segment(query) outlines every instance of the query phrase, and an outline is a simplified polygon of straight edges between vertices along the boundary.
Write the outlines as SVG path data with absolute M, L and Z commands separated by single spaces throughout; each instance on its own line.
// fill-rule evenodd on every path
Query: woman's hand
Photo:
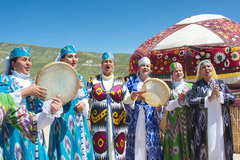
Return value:
M 60 99 L 60 95 L 56 96 L 58 97 L 50 98 L 53 100 L 50 105 L 51 107 L 51 113 L 54 114 L 62 107 L 62 101 Z
M 83 102 L 79 102 L 75 105 L 76 107 L 76 111 L 78 112 L 82 112 L 84 108 L 85 104 Z
M 185 100 L 186 94 L 183 90 L 182 93 L 178 94 L 178 103 L 180 103 L 180 102 Z
M 79 81 L 79 89 L 83 88 L 84 87 L 84 83 L 82 82 L 82 78 L 80 78 Z
M 22 90 L 22 98 L 24 98 L 28 96 L 32 96 L 37 97 L 41 99 L 45 99 L 46 98 L 48 89 L 40 86 L 38 86 L 32 83 L 30 86 L 23 89 Z
M 213 87 L 213 90 L 210 97 L 208 99 L 210 103 L 215 97 L 219 97 L 220 93 L 219 89 L 219 85 L 215 84 Z
M 161 111 L 162 110 L 162 106 L 160 104 L 159 107 L 155 107 L 154 111 Z
M 219 89 L 219 85 L 215 84 L 213 88 L 213 89 L 212 93 L 217 97 L 219 97 L 220 93 Z
M 131 100 L 133 101 L 137 99 L 139 96 L 139 100 L 140 99 L 144 100 L 144 97 L 142 97 L 142 94 L 146 92 L 147 91 L 135 91 L 131 93 Z

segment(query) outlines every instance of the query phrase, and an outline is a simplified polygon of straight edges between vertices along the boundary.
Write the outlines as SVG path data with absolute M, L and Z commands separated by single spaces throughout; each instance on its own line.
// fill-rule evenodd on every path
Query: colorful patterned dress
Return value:
M 190 124 L 189 126 L 190 120 L 190 107 L 185 105 L 180 108 L 178 107 L 170 111 L 168 111 L 167 116 L 165 132 L 164 137 L 164 143 L 163 147 L 164 153 L 164 158 L 168 160 L 189 160 L 191 159 L 190 140 Z M 170 101 L 177 100 L 178 96 L 178 92 L 177 90 L 172 83 L 168 85 L 171 90 L 171 94 Z M 182 82 L 183 88 L 181 89 L 187 91 L 192 88 L 192 84 L 190 83 Z
M 45 143 L 44 135 L 42 130 L 38 131 L 38 140 L 36 143 L 32 143 L 26 136 L 14 127 L 8 123 L 4 122 L 2 123 L 0 140 L 1 144 L 0 143 L 1 147 L 3 150 L 3 154 L 5 159 L 17 160 L 20 159 L 28 160 L 37 159 L 48 159 Z M 22 84 L 16 82 L 16 76 L 21 79 L 21 76 L 17 75 L 15 76 L 11 75 L 9 76 L 0 76 L 0 92 L 5 93 L 10 93 L 18 90 L 18 88 L 23 88 Z M 42 109 L 43 105 L 43 102 L 38 99 L 30 97 L 26 97 L 26 98 L 21 101 L 25 101 L 26 106 L 25 107 L 24 102 L 22 106 L 23 110 L 27 109 L 27 110 L 35 113 L 39 113 Z M 26 81 L 31 81 L 31 80 L 27 78 Z
M 112 86 L 110 91 L 106 92 L 101 75 L 97 76 L 92 76 L 88 81 L 88 92 L 92 101 L 91 111 L 90 117 L 92 125 L 92 135 L 93 147 L 95 152 L 95 156 L 96 160 L 104 160 L 109 159 L 108 135 L 112 134 L 114 141 L 114 156 L 115 156 L 114 160 L 126 160 L 125 154 L 126 146 L 125 148 L 126 134 L 127 129 L 126 124 L 126 116 L 123 105 L 122 101 L 127 88 L 123 84 L 122 78 L 118 77 L 114 77 Z M 108 119 L 108 109 L 109 107 L 111 115 L 113 120 L 109 123 L 112 123 L 112 129 L 108 128 L 109 124 Z M 113 130 L 111 134 L 109 130 Z
M 129 105 L 125 105 L 127 110 L 128 118 L 128 131 L 127 140 L 126 159 L 128 160 L 132 160 L 136 159 L 135 150 L 135 144 L 136 130 L 139 116 L 141 108 L 143 108 L 144 115 L 145 121 L 145 126 L 142 126 L 142 128 L 145 128 L 146 144 L 146 151 L 144 151 L 146 156 L 146 158 L 142 157 L 142 159 L 153 160 L 163 160 L 163 154 L 161 148 L 160 136 L 160 132 L 159 128 L 160 120 L 162 117 L 162 112 L 158 113 L 158 111 L 154 111 L 155 109 L 156 108 L 149 105 L 143 101 L 135 101 L 134 108 L 133 110 Z M 131 94 L 134 91 L 138 91 L 138 84 L 142 82 L 138 76 L 134 77 L 130 77 L 130 78 L 127 84 L 128 89 Z
M 208 139 L 209 118 L 214 118 L 219 119 L 223 126 L 217 126 L 218 128 L 223 127 L 223 135 L 222 137 L 224 142 L 223 146 L 225 150 L 225 158 L 222 159 L 231 160 L 233 159 L 233 147 L 232 132 L 231 119 L 230 115 L 229 106 L 235 102 L 235 96 L 231 92 L 225 82 L 221 80 L 212 79 L 211 84 L 205 83 L 207 82 L 202 79 L 194 84 L 190 93 L 188 102 L 191 107 L 190 113 L 191 123 L 191 147 L 192 155 L 195 160 L 209 159 L 208 146 L 211 140 L 212 139 Z M 224 103 L 219 106 L 220 114 L 222 116 L 216 116 L 217 110 L 213 111 L 213 116 L 208 114 L 209 109 L 204 106 L 206 106 L 205 99 L 209 94 L 208 92 L 210 88 L 212 88 L 214 84 L 219 84 L 220 90 L 223 94 Z
M 20 107 L 15 104 L 14 101 L 13 97 L 8 94 L 0 93 L 0 127 L 2 133 L 2 125 L 3 121 L 5 121 L 9 124 L 16 128 L 21 132 L 34 143 L 37 141 L 37 126 L 36 117 L 34 113 L 30 112 L 27 111 L 25 107 Z M 1 139 L 0 156 L 0 160 L 2 160 L 4 159 L 2 141 L 3 143 L 2 138 L 4 137 L 0 137 Z M 20 158 L 22 157 L 17 157 Z
M 66 160 L 64 159 L 71 160 L 71 159 L 78 160 L 94 160 L 94 155 L 90 133 L 87 120 L 83 115 L 83 113 L 76 112 L 75 106 L 79 101 L 86 100 L 87 102 L 88 95 L 85 87 L 80 90 L 84 93 L 81 97 L 77 97 L 68 103 L 63 106 L 63 113 L 60 118 L 56 118 L 52 124 L 50 129 L 49 144 L 49 149 L 48 154 L 50 160 Z M 85 83 L 84 79 L 80 73 L 78 76 L 83 79 L 81 80 Z

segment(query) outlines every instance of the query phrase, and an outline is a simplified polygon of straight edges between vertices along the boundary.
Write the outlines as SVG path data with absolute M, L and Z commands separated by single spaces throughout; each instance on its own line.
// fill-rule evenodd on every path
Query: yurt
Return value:
M 170 75 L 169 65 L 173 62 L 179 62 L 183 65 L 185 73 L 185 81 L 194 82 L 198 63 L 202 60 L 207 59 L 211 61 L 215 68 L 219 78 L 225 80 L 230 88 L 237 98 L 235 104 L 230 107 L 231 113 L 234 143 L 234 153 L 240 153 L 240 86 L 240 24 L 228 18 L 221 15 L 209 14 L 201 14 L 203 15 L 198 15 L 187 18 L 170 27 L 150 38 L 138 47 L 130 58 L 129 69 L 129 74 L 136 74 L 139 59 L 143 57 L 148 57 L 151 61 L 152 77 L 157 77 L 166 81 L 169 81 Z
M 157 77 L 168 80 L 169 76 L 169 66 L 171 63 L 176 61 L 181 63 L 184 67 L 185 71 L 185 77 L 186 81 L 194 81 L 196 72 L 196 67 L 199 62 L 204 59 L 209 59 L 215 67 L 219 78 L 224 79 L 229 84 L 240 84 L 240 24 L 221 15 L 205 14 L 194 16 L 185 19 L 161 32 L 150 38 L 138 47 L 131 57 L 129 65 L 129 73 L 132 74 L 136 73 L 138 60 L 142 57 L 146 56 L 150 58 L 152 63 L 152 73 L 154 77 Z

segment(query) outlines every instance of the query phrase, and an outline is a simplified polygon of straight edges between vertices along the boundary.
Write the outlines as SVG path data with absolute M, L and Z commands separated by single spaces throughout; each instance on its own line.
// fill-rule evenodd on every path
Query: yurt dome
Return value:
M 185 72 L 185 81 L 194 81 L 196 74 L 198 64 L 201 60 L 208 59 L 213 63 L 219 78 L 224 80 L 229 84 L 240 84 L 240 24 L 233 21 L 221 15 L 207 14 L 201 14 L 203 15 L 198 15 L 187 18 L 172 26 L 152 37 L 139 46 L 130 58 L 129 69 L 129 74 L 135 74 L 137 71 L 137 66 L 138 60 L 142 57 L 150 57 L 152 65 L 152 73 L 153 77 L 158 77 L 165 80 L 169 79 L 170 75 L 169 67 L 172 62 L 179 62 L 183 65 Z

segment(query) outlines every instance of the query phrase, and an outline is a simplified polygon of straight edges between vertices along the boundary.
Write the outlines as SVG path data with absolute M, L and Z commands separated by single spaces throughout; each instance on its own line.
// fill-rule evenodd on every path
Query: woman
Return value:
M 29 78 L 32 65 L 30 53 L 30 48 L 26 47 L 20 47 L 12 50 L 9 57 L 6 58 L 5 63 L 7 67 L 5 67 L 5 73 L 10 74 L 5 76 L 1 76 L 0 83 L 0 92 L 10 93 L 13 97 L 16 104 L 24 109 L 38 114 L 38 119 L 44 119 L 44 123 L 38 123 L 41 124 L 49 124 L 53 121 L 55 116 L 50 117 L 45 113 L 49 113 L 51 100 L 43 103 L 39 98 L 45 98 L 47 89 L 33 84 Z M 2 126 L 1 137 L 0 141 L 3 149 L 3 154 L 5 159 L 26 159 L 24 160 L 33 159 L 48 159 L 48 157 L 45 148 L 45 143 L 42 129 L 38 131 L 38 141 L 35 143 L 33 143 L 28 139 L 14 127 L 13 127 L 7 123 L 3 122 Z M 54 103 L 60 105 L 61 105 L 61 102 L 58 95 L 58 97 L 54 98 L 52 104 Z M 24 125 L 27 130 L 32 124 L 25 121 Z M 60 117 L 60 112 L 55 115 Z
M 138 66 L 138 71 L 137 76 L 131 77 L 127 83 L 128 90 L 131 94 L 132 100 L 136 100 L 133 105 L 125 105 L 128 111 L 128 115 L 129 121 L 128 125 L 127 146 L 126 156 L 128 160 L 145 160 L 149 159 L 154 160 L 162 160 L 163 156 L 161 148 L 160 135 L 159 125 L 162 111 L 161 112 L 161 107 L 156 108 L 149 105 L 144 101 L 144 97 L 135 93 L 141 90 L 144 82 L 150 78 L 149 76 L 151 72 L 151 64 L 149 58 L 144 57 L 139 60 Z
M 209 60 L 204 60 L 199 63 L 197 73 L 196 79 L 196 83 L 194 84 L 190 93 L 188 102 L 191 107 L 191 147 L 193 159 L 207 159 L 228 160 L 233 159 L 233 149 L 232 132 L 231 121 L 230 117 L 229 106 L 235 102 L 235 96 L 231 92 L 225 82 L 217 79 L 217 75 L 213 66 Z
M 107 159 L 112 160 L 122 160 L 126 159 L 125 154 L 126 146 L 125 148 L 126 134 L 126 115 L 124 110 L 123 101 L 130 103 L 131 101 L 129 93 L 127 93 L 127 89 L 123 82 L 123 79 L 119 77 L 115 77 L 113 74 L 114 66 L 115 68 L 113 54 L 109 52 L 105 52 L 102 56 L 101 74 L 96 76 L 92 76 L 88 81 L 88 92 L 91 99 L 91 105 L 90 118 L 92 125 L 92 133 L 93 147 L 95 152 L 95 156 L 96 160 L 103 160 Z
M 49 159 L 59 159 L 63 158 L 68 159 L 80 159 L 84 160 L 86 159 L 90 160 L 94 159 L 94 154 L 90 137 L 90 132 L 88 126 L 88 122 L 87 120 L 89 107 L 88 102 L 88 95 L 85 87 L 84 86 L 85 81 L 82 75 L 78 74 L 80 86 L 78 94 L 73 100 L 63 106 L 64 113 L 61 117 L 56 119 L 51 126 L 50 132 L 49 143 Z M 78 62 L 78 55 L 74 45 L 70 45 L 63 48 L 62 49 L 57 59 L 55 60 L 67 63 L 76 69 Z
M 190 118 L 189 113 L 190 115 L 190 110 L 188 106 L 187 107 L 187 102 L 185 96 L 186 96 L 186 92 L 192 88 L 192 84 L 184 82 L 183 79 L 184 75 L 182 66 L 179 62 L 175 62 L 170 65 L 171 79 L 171 84 L 170 82 L 169 87 L 171 90 L 171 94 L 170 99 L 167 106 L 165 108 L 168 112 L 167 116 L 165 132 L 164 137 L 164 143 L 163 147 L 164 153 L 164 158 L 168 160 L 187 160 L 191 159 L 190 140 L 190 127 L 189 122 Z

